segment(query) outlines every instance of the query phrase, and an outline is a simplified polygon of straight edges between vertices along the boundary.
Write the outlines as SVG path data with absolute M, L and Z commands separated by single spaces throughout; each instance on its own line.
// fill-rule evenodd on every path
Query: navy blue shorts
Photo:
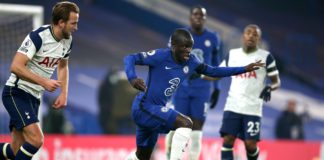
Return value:
M 210 102 L 209 104 L 210 96 L 210 87 L 196 88 L 185 87 L 181 86 L 177 90 L 172 99 L 172 102 L 176 110 L 185 115 L 190 117 L 194 119 L 199 119 L 197 120 L 205 121 L 207 114 L 208 111 L 210 107 Z
M 158 136 L 161 133 L 168 133 L 169 131 L 174 129 L 174 126 L 173 126 L 177 116 L 181 114 L 176 111 L 167 107 L 158 105 L 150 104 L 144 104 L 143 106 L 137 107 L 133 107 L 132 113 L 132 117 L 135 122 L 137 126 L 136 135 L 136 142 L 138 147 L 147 148 L 153 148 L 157 142 Z M 141 105 L 139 101 L 133 103 L 133 105 Z
M 3 90 L 2 97 L 3 104 L 9 114 L 10 118 L 10 121 L 9 128 L 11 132 L 14 127 L 18 130 L 22 130 L 25 126 L 31 125 L 30 124 L 39 122 L 38 117 L 38 111 L 40 103 L 39 99 L 38 99 L 32 95 L 22 90 L 17 87 L 5 86 Z
M 222 137 L 227 134 L 232 135 L 236 137 L 238 137 L 243 140 L 248 140 L 250 139 L 259 141 L 260 139 L 261 118 L 262 117 L 256 116 L 239 114 L 234 112 L 228 111 L 224 111 L 221 129 L 220 128 L 220 133 Z

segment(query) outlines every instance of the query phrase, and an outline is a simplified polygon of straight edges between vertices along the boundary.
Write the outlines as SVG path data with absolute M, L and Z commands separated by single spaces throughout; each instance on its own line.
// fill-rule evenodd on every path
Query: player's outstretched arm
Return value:
M 250 63 L 249 65 L 245 66 L 246 73 L 247 72 L 248 72 L 256 70 L 260 68 L 260 67 L 264 67 L 265 65 L 265 63 L 261 63 L 261 60 L 258 61 L 254 63 Z
M 30 71 L 26 66 L 29 60 L 29 58 L 25 55 L 21 53 L 17 52 L 16 55 L 15 55 L 11 65 L 11 72 L 13 73 L 20 78 L 27 81 L 40 85 L 46 89 L 47 90 L 51 92 L 55 91 L 57 88 L 61 86 L 61 82 L 57 80 L 49 79 L 47 79 L 36 74 Z

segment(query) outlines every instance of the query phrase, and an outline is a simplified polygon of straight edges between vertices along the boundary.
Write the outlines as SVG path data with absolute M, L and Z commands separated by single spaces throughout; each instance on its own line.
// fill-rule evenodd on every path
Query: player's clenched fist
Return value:
M 137 78 L 135 80 L 134 78 L 131 82 L 131 85 L 136 89 L 140 90 L 141 91 L 146 91 L 146 87 L 147 88 L 145 84 L 143 79 Z

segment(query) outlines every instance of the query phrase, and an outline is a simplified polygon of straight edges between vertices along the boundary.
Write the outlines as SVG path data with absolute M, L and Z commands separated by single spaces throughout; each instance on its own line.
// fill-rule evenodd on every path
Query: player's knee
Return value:
M 30 135 L 26 136 L 26 141 L 33 145 L 35 147 L 39 148 L 43 145 L 44 141 L 44 135 L 40 132 L 41 133 L 28 134 Z
M 233 145 L 235 141 L 235 137 L 231 135 L 225 135 L 223 138 L 223 143 L 227 145 Z
M 184 117 L 183 122 L 183 126 L 181 127 L 188 128 L 192 128 L 193 127 L 193 123 L 191 119 L 188 117 Z
M 257 142 L 256 141 L 248 140 L 249 141 L 245 141 L 245 146 L 247 151 L 250 152 L 254 152 L 257 148 Z

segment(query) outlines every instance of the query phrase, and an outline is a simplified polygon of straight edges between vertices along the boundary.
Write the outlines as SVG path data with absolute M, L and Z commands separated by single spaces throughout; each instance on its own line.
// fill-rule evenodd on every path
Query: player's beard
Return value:
M 63 38 L 65 39 L 69 39 L 71 34 L 68 32 L 67 31 L 65 27 L 62 31 Z

